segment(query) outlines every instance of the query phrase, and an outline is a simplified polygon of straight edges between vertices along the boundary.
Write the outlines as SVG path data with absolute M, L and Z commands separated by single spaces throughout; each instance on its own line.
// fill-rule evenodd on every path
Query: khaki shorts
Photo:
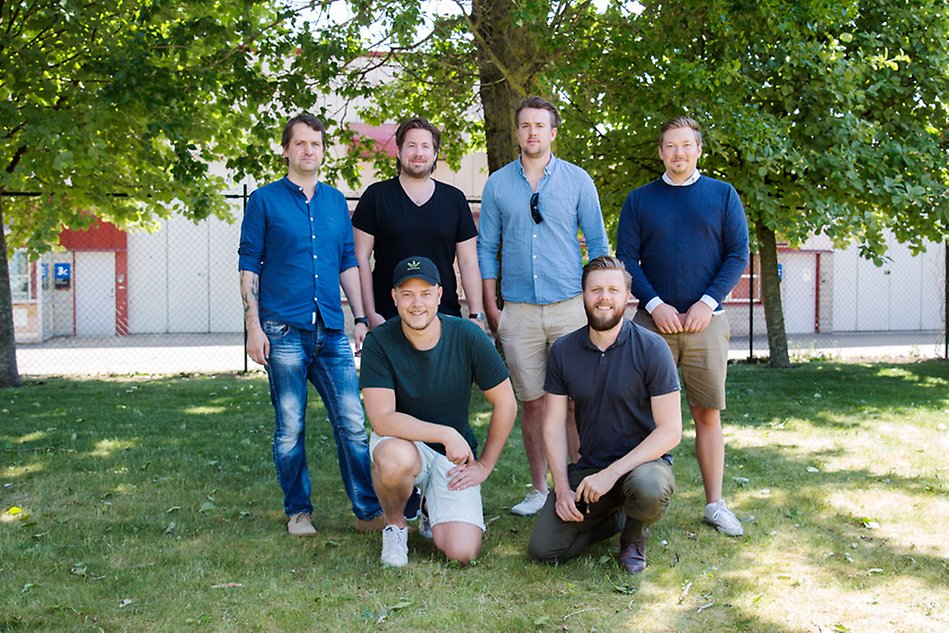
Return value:
M 485 531 L 480 484 L 459 491 L 450 490 L 448 486 L 450 479 L 447 474 L 455 465 L 444 456 L 422 442 L 414 442 L 423 465 L 415 480 L 416 484 L 425 500 L 430 521 L 432 526 L 446 522 L 460 522 L 473 525 Z M 370 456 L 374 451 L 376 446 L 381 442 L 392 438 L 388 436 L 381 436 L 372 431 L 370 438 Z
M 535 400 L 542 397 L 546 371 L 547 354 L 553 342 L 560 337 L 586 325 L 586 318 L 581 295 L 570 299 L 552 304 L 539 305 L 524 303 L 506 303 L 502 312 L 497 334 L 503 348 L 506 363 L 510 371 L 512 383 L 517 396 L 522 402 Z
M 665 334 L 659 332 L 652 318 L 645 310 L 638 310 L 633 320 L 637 324 L 659 334 L 669 345 L 676 363 L 681 369 L 688 404 L 692 407 L 722 410 L 726 408 L 726 393 L 725 388 L 730 330 L 726 315 L 723 313 L 712 317 L 708 326 L 704 331 L 696 333 L 687 333 Z

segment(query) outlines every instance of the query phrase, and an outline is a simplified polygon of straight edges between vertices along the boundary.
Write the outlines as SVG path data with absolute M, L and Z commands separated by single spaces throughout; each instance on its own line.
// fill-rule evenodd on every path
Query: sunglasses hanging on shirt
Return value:
M 543 217 L 540 212 L 539 207 L 539 191 L 532 194 L 530 201 L 530 211 L 532 220 L 535 224 L 539 224 L 543 221 Z

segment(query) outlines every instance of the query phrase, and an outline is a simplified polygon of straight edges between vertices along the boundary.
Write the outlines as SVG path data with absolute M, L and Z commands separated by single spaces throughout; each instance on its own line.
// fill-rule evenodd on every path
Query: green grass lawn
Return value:
M 444 562 L 428 541 L 410 535 L 410 566 L 399 570 L 380 568 L 380 535 L 354 533 L 347 499 L 341 489 L 332 435 L 318 396 L 310 396 L 308 452 L 313 477 L 318 537 L 304 541 L 284 533 L 281 498 L 271 459 L 272 412 L 264 374 L 29 381 L 23 388 L 0 390 L 0 631 L 106 630 L 169 631 L 949 631 L 949 558 L 947 480 L 949 473 L 949 366 L 943 360 L 908 364 L 809 363 L 786 371 L 737 364 L 729 369 L 729 408 L 724 414 L 727 449 L 725 496 L 747 527 L 744 539 L 728 539 L 700 521 L 704 502 L 689 423 L 674 466 L 679 486 L 668 516 L 654 527 L 646 548 L 650 566 L 640 578 L 627 577 L 616 567 L 616 541 L 605 542 L 560 568 L 531 563 L 525 552 L 533 520 L 511 516 L 508 510 L 530 487 L 518 430 L 483 489 L 488 529 L 481 558 L 467 570 Z M 477 400 L 476 424 L 483 439 L 487 417 L 484 400 Z

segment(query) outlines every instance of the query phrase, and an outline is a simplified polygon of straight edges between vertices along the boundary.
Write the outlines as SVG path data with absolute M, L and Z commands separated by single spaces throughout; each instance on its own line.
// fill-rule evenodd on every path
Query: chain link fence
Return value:
M 240 222 L 248 191 L 230 195 L 233 223 L 213 218 L 196 223 L 178 216 L 161 221 L 154 232 L 125 232 L 104 222 L 82 232 L 64 231 L 60 248 L 32 262 L 23 251 L 15 251 L 9 260 L 19 371 L 25 375 L 104 373 L 125 374 L 238 371 L 258 368 L 243 353 L 243 323 L 237 268 Z M 837 249 L 818 236 L 797 249 L 778 248 L 784 318 L 792 354 L 876 357 L 947 357 L 946 308 L 947 244 L 931 243 L 925 252 L 914 256 L 907 247 L 891 241 L 887 262 L 882 268 L 860 258 L 856 248 Z M 732 332 L 731 356 L 736 359 L 767 355 L 768 349 L 758 261 L 756 256 L 725 304 Z M 17 204 L 18 198 L 6 193 L 5 209 Z M 470 201 L 477 219 L 480 200 Z M 350 198 L 351 210 L 358 199 Z

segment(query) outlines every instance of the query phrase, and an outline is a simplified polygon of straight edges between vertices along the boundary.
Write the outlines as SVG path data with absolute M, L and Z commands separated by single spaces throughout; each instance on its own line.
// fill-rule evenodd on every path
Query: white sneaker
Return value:
M 429 540 L 432 540 L 433 536 L 432 531 L 432 526 L 429 515 L 425 510 L 421 510 L 419 516 L 418 532 L 420 536 Z
M 408 544 L 407 546 L 408 532 L 407 527 L 400 528 L 394 525 L 389 525 L 384 528 L 382 535 L 383 544 L 381 558 L 383 565 L 389 567 L 403 567 L 407 565 L 408 561 Z
M 317 533 L 312 523 L 311 515 L 308 513 L 298 513 L 291 516 L 287 524 L 288 533 L 294 536 L 303 537 L 311 537 L 316 535 Z
M 713 503 L 707 504 L 704 513 L 704 520 L 708 523 L 716 527 L 718 531 L 729 536 L 739 536 L 743 535 L 743 527 L 741 523 L 737 518 L 727 507 L 723 499 Z
M 511 512 L 516 515 L 523 516 L 530 516 L 539 512 L 544 505 L 547 499 L 547 493 L 532 489 L 522 501 L 511 508 Z

